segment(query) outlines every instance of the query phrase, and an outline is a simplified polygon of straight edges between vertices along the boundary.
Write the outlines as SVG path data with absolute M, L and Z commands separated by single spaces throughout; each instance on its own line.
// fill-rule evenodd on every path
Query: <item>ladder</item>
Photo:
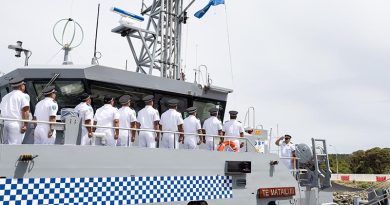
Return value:
M 314 177 L 313 182 L 315 186 L 313 186 L 321 189 L 325 189 L 331 187 L 331 172 L 329 162 L 328 152 L 327 151 L 326 140 L 322 139 L 316 139 L 312 138 L 312 142 L 314 166 L 315 170 L 314 171 Z

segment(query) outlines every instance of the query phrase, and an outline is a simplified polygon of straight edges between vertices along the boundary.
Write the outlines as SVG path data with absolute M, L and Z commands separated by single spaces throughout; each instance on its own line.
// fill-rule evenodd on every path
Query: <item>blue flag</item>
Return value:
M 208 4 L 202 9 L 198 11 L 193 15 L 198 18 L 199 18 L 199 19 L 203 17 L 206 12 L 208 11 L 211 6 L 215 6 L 220 4 L 224 4 L 224 0 L 210 0 Z

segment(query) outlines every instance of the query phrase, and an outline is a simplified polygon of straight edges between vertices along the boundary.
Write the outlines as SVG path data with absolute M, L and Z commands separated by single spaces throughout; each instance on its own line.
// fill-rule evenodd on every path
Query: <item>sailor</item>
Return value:
M 137 120 L 141 129 L 148 129 L 152 130 L 159 131 L 159 123 L 160 119 L 159 112 L 155 109 L 153 107 L 153 102 L 154 96 L 152 95 L 147 95 L 149 96 L 146 96 L 142 99 L 145 103 L 145 107 L 138 112 Z M 139 146 L 141 147 L 156 148 L 156 142 L 160 142 L 159 141 L 160 132 L 143 131 L 139 131 Z
M 281 157 L 285 158 L 280 160 L 291 170 L 294 169 L 294 157 L 296 156 L 295 153 L 295 145 L 289 140 L 291 140 L 291 136 L 287 134 L 283 136 L 276 140 L 275 144 L 278 146 L 280 146 L 280 157 Z M 281 144 L 280 141 L 284 139 L 284 140 Z
M 188 117 L 184 119 L 184 132 L 187 133 L 195 133 L 202 134 L 200 120 L 196 118 L 197 107 L 190 107 L 186 110 L 189 115 Z M 198 147 L 202 142 L 202 136 L 200 135 L 194 135 L 186 134 L 184 138 L 184 149 L 197 149 Z M 199 140 L 196 139 L 198 138 Z
M 42 94 L 46 97 L 40 101 L 36 104 L 34 116 L 34 120 L 40 121 L 51 122 L 56 122 L 56 117 L 58 109 L 58 105 L 56 101 L 55 102 L 56 96 L 56 91 L 54 86 L 48 86 L 42 90 Z M 52 129 L 50 124 L 46 123 L 38 123 L 34 131 L 34 144 L 55 144 L 56 134 L 56 130 Z
M 178 99 L 170 99 L 167 103 L 169 108 L 168 110 L 164 112 L 161 116 L 160 125 L 160 130 L 164 131 L 179 132 L 183 132 L 183 121 L 181 113 L 180 114 L 177 110 Z M 177 149 L 179 148 L 179 143 L 180 141 L 181 143 L 184 138 L 184 134 L 177 135 L 179 134 L 167 133 L 163 133 L 162 137 L 161 138 L 161 143 L 160 147 L 164 148 Z
M 236 120 L 238 112 L 231 110 L 233 111 L 229 111 L 230 116 L 230 120 L 224 123 L 223 128 L 223 130 L 224 136 L 237 137 L 244 137 L 244 129 L 242 124 Z M 240 144 L 238 139 L 234 138 L 235 139 L 231 139 L 227 138 L 226 140 L 232 141 L 237 149 L 237 151 L 242 147 L 244 146 L 244 142 L 243 142 Z
M 91 96 L 87 93 L 83 93 L 80 97 L 80 103 L 74 108 L 74 112 L 78 113 L 80 119 L 83 124 L 88 125 L 93 125 L 93 120 L 94 116 L 93 109 L 91 106 Z M 88 127 L 82 126 L 81 139 L 81 145 L 90 145 L 92 144 L 91 140 L 92 136 L 92 127 Z
M 0 105 L 1 115 L 2 117 L 20 120 L 28 120 L 29 116 L 29 105 L 30 99 L 29 95 L 25 94 L 24 92 L 26 88 L 25 83 L 22 78 L 14 78 L 9 82 L 14 91 L 7 94 L 3 97 Z M 26 131 L 28 126 L 28 122 L 8 121 L 4 121 L 4 127 L 3 138 L 5 144 L 22 144 L 24 137 Z
M 137 121 L 136 117 L 136 113 L 131 107 L 130 109 L 131 97 L 128 95 L 124 95 L 119 98 L 119 102 L 122 106 L 119 110 L 119 127 L 124 128 L 136 128 Z M 128 130 L 120 129 L 119 132 L 119 136 L 117 144 L 119 146 L 131 146 L 130 140 L 132 142 L 135 142 L 136 130 Z M 131 137 L 130 135 L 131 132 Z
M 210 117 L 204 121 L 203 128 L 204 129 L 206 133 L 206 149 L 211 150 L 215 150 L 215 141 L 219 141 L 221 143 L 223 142 L 222 138 L 219 138 L 208 136 L 207 135 L 217 135 L 222 136 L 222 125 L 221 121 L 217 118 L 218 114 L 218 108 L 211 108 L 210 110 L 209 108 L 210 116 Z
M 96 113 L 94 119 L 94 124 L 98 126 L 111 127 L 119 127 L 119 113 L 117 108 L 113 107 L 114 103 L 114 99 L 113 97 L 109 95 L 105 95 L 103 100 L 104 104 L 103 106 L 96 110 Z M 109 128 L 100 128 L 98 127 L 95 132 L 97 134 L 104 134 L 105 136 L 103 140 L 102 138 L 102 145 L 111 146 L 116 146 L 118 137 L 119 135 L 119 129 Z

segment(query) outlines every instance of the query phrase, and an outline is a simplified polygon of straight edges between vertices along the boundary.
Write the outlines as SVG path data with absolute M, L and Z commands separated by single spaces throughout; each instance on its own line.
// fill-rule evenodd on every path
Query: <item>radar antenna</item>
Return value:
M 64 51 L 64 58 L 63 65 L 71 65 L 74 63 L 69 60 L 69 54 L 72 49 L 77 47 L 81 45 L 82 42 L 84 37 L 84 33 L 82 28 L 79 23 L 75 21 L 71 18 L 66 18 L 68 19 L 62 19 L 56 22 L 54 26 L 53 27 L 53 34 L 54 38 L 58 44 L 62 46 L 62 48 Z M 55 32 L 57 27 L 60 23 L 64 23 L 64 25 L 62 31 L 61 42 L 57 37 Z M 80 42 L 75 43 L 75 39 L 78 29 L 80 33 L 81 31 L 81 37 L 79 41 Z M 65 34 L 68 34 L 66 33 L 70 33 L 71 36 L 69 41 L 66 41 Z M 69 32 L 67 32 L 67 28 L 74 29 Z
M 185 24 L 187 19 L 187 9 L 192 5 L 195 0 L 192 0 L 184 9 L 183 4 L 183 0 L 153 0 L 149 6 L 143 2 L 142 4 L 141 15 L 148 16 L 146 27 L 146 29 L 139 28 L 131 24 L 120 22 L 121 25 L 113 29 L 112 32 L 117 33 L 126 38 L 128 42 L 137 67 L 136 71 L 141 73 L 152 74 L 153 70 L 159 71 L 161 77 L 176 79 L 180 79 L 181 77 L 180 71 L 181 65 L 180 59 L 181 51 L 181 44 L 182 24 Z M 138 16 L 127 12 L 122 12 L 121 15 L 127 15 L 135 20 L 142 21 L 144 18 L 134 18 Z M 140 50 L 138 55 L 134 43 L 136 40 L 141 42 Z

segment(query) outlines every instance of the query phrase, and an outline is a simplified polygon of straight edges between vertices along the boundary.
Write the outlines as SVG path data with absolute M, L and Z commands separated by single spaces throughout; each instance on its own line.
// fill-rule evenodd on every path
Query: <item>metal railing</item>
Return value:
M 215 144 L 215 139 L 218 138 L 225 138 L 237 140 L 242 141 L 243 139 L 246 143 L 245 144 L 246 148 L 245 151 L 248 152 L 248 143 L 255 150 L 255 146 L 251 141 L 244 137 L 226 136 L 217 135 L 205 134 L 194 133 L 190 133 L 175 131 L 166 131 L 150 129 L 138 128 L 134 128 L 116 127 L 104 126 L 83 124 L 82 126 L 95 128 L 114 129 L 133 131 L 133 130 L 141 132 L 143 131 L 147 132 L 151 132 L 163 134 L 165 133 L 174 134 L 174 142 L 177 142 L 176 141 L 177 135 L 183 134 L 184 135 L 189 135 L 205 137 L 213 137 L 213 144 Z M 233 149 L 230 147 L 228 147 L 228 149 Z
M 387 179 L 386 181 L 379 184 L 380 185 L 379 187 L 377 183 L 365 189 L 358 192 L 359 193 L 368 193 L 366 194 L 373 193 L 375 196 L 375 198 L 370 200 L 371 201 L 365 200 L 361 200 L 361 198 L 359 197 L 353 197 L 353 205 L 380 205 L 384 204 L 386 205 L 390 204 L 390 183 L 389 185 L 390 179 Z M 378 195 L 376 190 L 383 190 L 381 191 L 386 193 L 379 195 Z M 385 203 L 386 201 L 387 199 L 387 203 Z
M 83 124 L 81 125 L 85 127 L 100 128 L 107 129 L 111 129 L 115 130 L 115 129 L 131 131 L 134 130 L 140 132 L 153 132 L 162 134 L 167 133 L 174 134 L 174 142 L 176 142 L 176 135 L 180 135 L 181 134 L 185 135 L 189 135 L 205 137 L 213 137 L 213 144 L 215 145 L 215 139 L 218 138 L 225 138 L 226 142 L 226 138 L 230 140 L 239 140 L 239 142 L 244 141 L 245 141 L 245 152 L 248 152 L 248 145 L 255 150 L 256 148 L 254 144 L 251 141 L 244 137 L 227 136 L 213 135 L 208 134 L 190 133 L 175 131 L 166 131 L 150 129 L 137 128 L 115 127 L 107 126 L 91 125 Z M 36 124 L 50 124 L 51 128 L 51 129 L 60 130 L 66 130 L 67 124 L 68 123 L 60 122 L 52 122 L 46 121 L 30 120 L 16 119 L 0 117 L 0 121 L 7 121 L 26 122 Z M 3 134 L 1 131 L 0 136 L 1 134 L 1 139 L 3 138 Z M 238 148 L 240 148 L 240 145 L 238 145 Z M 233 149 L 230 146 L 229 149 Z M 215 151 L 215 146 L 214 148 Z

